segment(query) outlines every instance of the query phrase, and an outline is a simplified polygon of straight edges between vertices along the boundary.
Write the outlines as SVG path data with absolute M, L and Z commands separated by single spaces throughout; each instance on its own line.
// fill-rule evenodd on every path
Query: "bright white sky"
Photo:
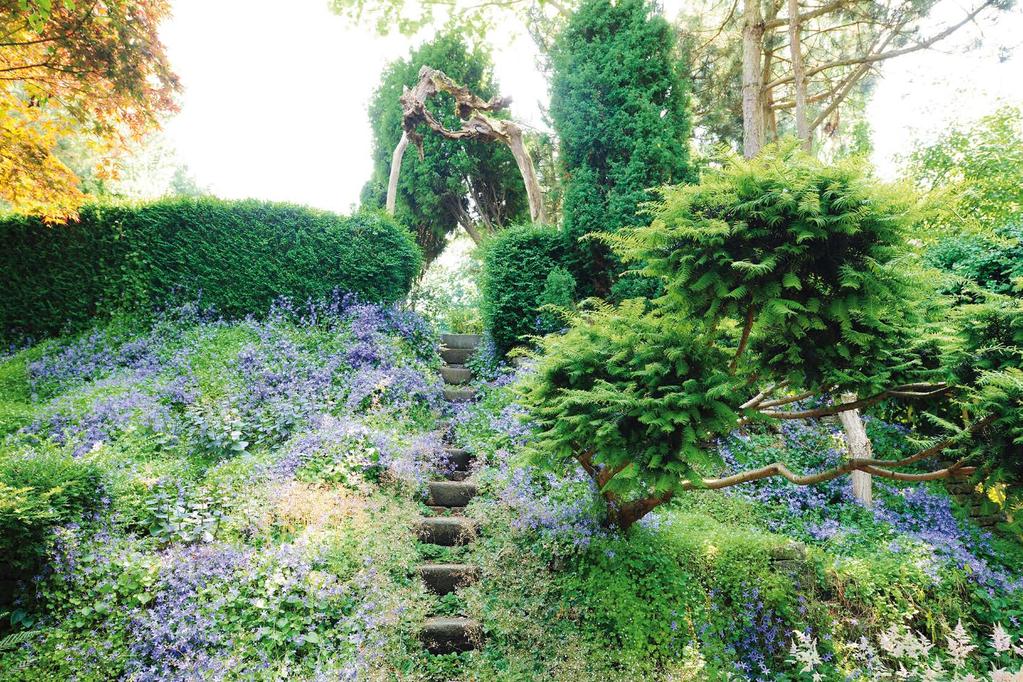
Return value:
M 285 200 L 345 212 L 358 202 L 359 193 L 370 172 L 370 134 L 365 107 L 386 63 L 409 52 L 411 40 L 400 37 L 382 38 L 365 29 L 355 28 L 328 11 L 326 0 L 291 0 L 285 3 L 262 0 L 174 0 L 174 17 L 161 30 L 171 60 L 185 86 L 181 112 L 167 124 L 166 138 L 199 182 L 221 197 Z M 914 137 L 932 138 L 951 121 L 975 119 L 1005 102 L 1023 105 L 1023 48 L 1011 60 L 999 63 L 996 49 L 1019 44 L 1023 37 L 1023 15 L 1015 13 L 986 31 L 984 49 L 965 55 L 931 51 L 896 59 L 885 66 L 882 80 L 870 108 L 878 166 L 884 175 L 893 175 L 895 155 L 906 152 Z M 536 69 L 532 44 L 527 37 L 507 38 L 492 35 L 492 42 L 512 42 L 494 55 L 501 92 L 514 97 L 513 115 L 527 123 L 540 126 L 539 104 L 547 100 L 546 85 Z

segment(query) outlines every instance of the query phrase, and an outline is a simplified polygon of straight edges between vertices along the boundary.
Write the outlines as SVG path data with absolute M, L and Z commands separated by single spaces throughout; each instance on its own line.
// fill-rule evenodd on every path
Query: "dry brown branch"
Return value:
M 403 156 L 409 141 L 418 148 L 421 159 L 423 154 L 422 137 L 418 126 L 423 125 L 446 139 L 457 140 L 467 139 L 500 142 L 508 146 L 516 162 L 524 183 L 533 222 L 544 222 L 542 194 L 529 153 L 525 148 L 521 128 L 510 120 L 500 119 L 487 115 L 507 109 L 511 98 L 500 97 L 484 100 L 473 94 L 465 87 L 456 83 L 441 71 L 424 65 L 419 72 L 419 82 L 410 90 L 407 86 L 399 99 L 403 110 L 403 134 L 393 154 L 386 204 L 388 211 L 393 213 L 396 200 L 397 182 Z M 450 130 L 434 117 L 427 107 L 427 101 L 440 93 L 449 94 L 455 100 L 455 111 L 462 123 L 459 130 Z

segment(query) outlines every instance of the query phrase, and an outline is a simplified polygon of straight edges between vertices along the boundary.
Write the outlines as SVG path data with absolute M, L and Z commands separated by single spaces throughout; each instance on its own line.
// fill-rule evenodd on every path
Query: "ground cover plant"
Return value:
M 499 370 L 498 377 L 482 386 L 482 399 L 455 415 L 458 440 L 475 452 L 480 465 L 475 478 L 486 492 L 474 501 L 468 512 L 482 524 L 482 537 L 469 560 L 480 563 L 484 577 L 466 593 L 475 613 L 483 613 L 488 645 L 468 659 L 468 670 L 479 679 L 566 679 L 764 680 L 1011 679 L 1020 666 L 1013 649 L 1023 631 L 1023 548 L 1010 532 L 979 530 L 941 484 L 893 482 L 876 486 L 876 503 L 871 509 L 854 499 L 847 479 L 835 479 L 817 487 L 794 486 L 783 478 L 769 478 L 723 490 L 704 490 L 677 497 L 637 522 L 626 535 L 606 526 L 600 493 L 583 470 L 553 469 L 530 450 L 544 436 L 539 425 L 530 421 L 519 394 L 537 369 Z M 731 434 L 712 445 L 721 476 L 778 460 L 793 468 L 826 468 L 845 457 L 841 429 L 829 419 L 783 423 L 780 430 L 757 424 Z M 877 456 L 897 457 L 915 448 L 907 428 L 872 417 L 867 423 Z
M 5 558 L 2 577 L 6 632 L 20 634 L 0 655 L 1 679 L 354 679 L 394 676 L 424 667 L 416 630 L 430 598 L 409 573 L 416 557 L 412 520 L 420 512 L 416 496 L 432 472 L 443 468 L 443 448 L 432 431 L 440 393 L 433 329 L 417 314 L 337 295 L 309 306 L 280 302 L 264 317 L 229 322 L 195 304 L 167 310 L 151 323 L 121 320 L 5 356 L 2 360 L 4 414 L 0 464 L 0 541 Z

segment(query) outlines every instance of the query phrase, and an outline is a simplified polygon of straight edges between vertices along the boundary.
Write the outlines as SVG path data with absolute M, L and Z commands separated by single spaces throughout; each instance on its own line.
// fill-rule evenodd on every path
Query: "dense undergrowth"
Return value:
M 471 559 L 483 565 L 483 581 L 468 591 L 471 612 L 483 614 L 490 645 L 470 663 L 476 679 L 971 679 L 996 679 L 999 665 L 1016 671 L 1012 649 L 992 649 L 991 635 L 1002 625 L 1010 638 L 1023 635 L 1023 550 L 1014 540 L 979 530 L 940 486 L 875 485 L 876 507 L 868 510 L 852 499 L 847 479 L 808 489 L 770 479 L 726 492 L 692 492 L 642 521 L 625 538 L 600 526 L 601 511 L 587 476 L 562 478 L 531 466 L 523 451 L 529 435 L 515 400 L 514 377 L 505 373 L 485 391 L 483 400 L 456 417 L 458 436 L 476 452 L 482 464 L 476 475 L 487 492 L 469 510 L 483 525 L 483 538 Z M 838 424 L 817 423 L 735 435 L 718 447 L 724 470 L 781 460 L 797 468 L 818 469 L 841 457 L 842 439 Z M 957 670 L 942 648 L 960 621 L 979 645 Z M 873 419 L 868 427 L 876 449 L 881 453 L 910 447 L 901 428 Z M 820 659 L 808 668 L 806 646 L 792 650 L 795 636 L 813 641 Z M 931 667 L 930 676 L 895 675 L 901 664 L 912 672 L 914 662 Z M 905 645 L 912 633 L 937 644 L 932 652 Z M 939 659 L 947 672 L 935 673 Z
M 416 633 L 430 598 L 411 574 L 416 556 L 412 520 L 420 511 L 415 494 L 442 463 L 443 449 L 431 430 L 440 393 L 433 333 L 423 319 L 397 309 L 338 299 L 302 309 L 279 303 L 265 319 L 226 322 L 193 306 L 171 310 L 149 327 L 117 322 L 69 339 L 54 340 L 8 356 L 0 364 L 0 420 L 2 424 L 0 534 L 9 625 L 37 634 L 0 657 L 0 678 L 5 680 L 212 679 L 349 679 L 392 676 L 422 667 Z
M 444 467 L 442 445 L 434 434 L 441 401 L 435 336 L 423 318 L 395 309 L 337 299 L 305 308 L 279 303 L 266 318 L 228 322 L 195 307 L 173 309 L 145 327 L 124 320 L 22 350 L 0 360 L 0 487 L 0 540 L 5 558 L 5 628 L 27 634 L 27 641 L 0 652 L 0 680 L 231 679 L 719 680 L 884 679 L 900 663 L 941 658 L 950 671 L 947 641 L 960 621 L 977 645 L 956 674 L 906 679 L 994 679 L 993 667 L 1014 665 L 1012 644 L 1023 632 L 1022 550 L 1010 539 L 976 529 L 940 486 L 876 485 L 877 505 L 869 511 L 850 499 L 843 480 L 807 489 L 769 480 L 723 492 L 691 492 L 641 521 L 625 536 L 606 530 L 588 478 L 538 470 L 526 457 L 530 431 L 515 397 L 516 374 L 487 366 L 487 351 L 475 360 L 482 398 L 453 415 L 455 438 L 478 456 L 473 475 L 483 491 L 466 512 L 481 523 L 481 538 L 465 548 L 441 548 L 417 543 L 412 530 L 426 480 Z M 781 459 L 798 468 L 819 468 L 842 455 L 838 427 L 825 422 L 735 435 L 718 445 L 723 470 Z M 480 651 L 436 657 L 424 655 L 417 634 L 426 613 L 469 614 L 481 620 L 487 637 Z M 426 593 L 414 569 L 421 560 L 473 562 L 481 567 L 481 581 L 441 600 Z M 875 419 L 868 424 L 875 447 L 881 453 L 910 447 L 900 428 Z M 906 644 L 910 631 L 938 644 L 933 650 Z

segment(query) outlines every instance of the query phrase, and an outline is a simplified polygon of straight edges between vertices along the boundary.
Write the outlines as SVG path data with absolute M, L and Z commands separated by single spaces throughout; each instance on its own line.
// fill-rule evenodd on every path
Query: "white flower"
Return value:
M 956 669 L 963 667 L 971 652 L 978 648 L 971 641 L 970 637 L 960 620 L 948 638 L 948 654 L 951 658 Z
M 996 652 L 1001 653 L 1009 651 L 1012 647 L 1012 638 L 1003 627 L 1000 623 L 995 625 L 992 637 L 992 645 Z

